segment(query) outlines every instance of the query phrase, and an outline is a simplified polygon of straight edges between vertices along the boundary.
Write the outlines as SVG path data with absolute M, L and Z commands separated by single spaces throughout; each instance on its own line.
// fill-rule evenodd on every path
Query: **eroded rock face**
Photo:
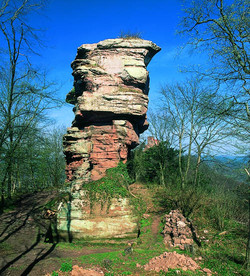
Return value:
M 78 48 L 77 55 L 72 65 L 74 80 L 74 86 L 67 96 L 67 102 L 75 105 L 74 109 L 75 117 L 71 128 L 69 128 L 64 138 L 64 150 L 67 163 L 66 172 L 68 181 L 82 182 L 99 179 L 104 176 L 106 169 L 114 167 L 121 161 L 126 162 L 129 151 L 138 145 L 139 141 L 139 135 L 148 128 L 148 123 L 146 119 L 146 114 L 148 102 L 149 82 L 148 72 L 146 68 L 152 57 L 161 49 L 150 41 L 138 39 L 108 39 L 95 44 L 84 44 Z
M 137 237 L 138 233 L 137 217 L 135 214 L 128 198 L 112 198 L 110 202 L 106 201 L 103 205 L 101 202 L 91 202 L 91 201 L 86 194 L 86 191 L 75 185 L 71 192 L 72 200 L 71 202 L 63 206 L 57 217 L 57 227 L 59 235 L 62 240 L 70 240 L 69 235 L 70 235 L 72 239 L 84 239 L 90 242 L 94 240 L 117 239 L 115 238 L 124 239 L 132 239 Z

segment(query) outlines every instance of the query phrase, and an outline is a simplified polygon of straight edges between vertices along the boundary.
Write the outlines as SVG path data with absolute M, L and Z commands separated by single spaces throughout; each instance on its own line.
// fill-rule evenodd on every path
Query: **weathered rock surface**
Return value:
M 146 114 L 148 102 L 149 82 L 148 72 L 146 68 L 152 57 L 161 49 L 150 41 L 139 39 L 108 39 L 95 44 L 84 44 L 78 48 L 77 55 L 72 65 L 74 80 L 74 86 L 67 96 L 67 102 L 74 104 L 75 119 L 64 138 L 64 148 L 67 164 L 66 172 L 68 181 L 74 181 L 82 183 L 85 181 L 97 180 L 104 176 L 106 169 L 117 166 L 119 161 L 126 162 L 129 151 L 138 145 L 139 141 L 139 135 L 148 128 L 148 124 L 146 118 Z
M 154 146 L 159 144 L 159 141 L 155 138 L 153 136 L 149 136 L 147 139 L 147 144 L 144 149 L 144 151 L 148 150 L 148 149 L 153 147 Z
M 75 238 L 82 238 L 90 240 L 117 238 L 136 238 L 138 230 L 137 219 L 127 198 L 113 198 L 108 207 L 97 202 L 93 203 L 86 195 L 83 185 L 90 181 L 97 180 L 105 176 L 106 170 L 117 166 L 120 161 L 126 162 L 130 150 L 139 145 L 139 135 L 148 128 L 146 116 L 148 102 L 149 82 L 148 72 L 146 68 L 151 59 L 161 49 L 150 41 L 138 39 L 109 39 L 95 44 L 85 44 L 79 47 L 75 59 L 72 63 L 74 86 L 67 96 L 67 102 L 74 105 L 75 119 L 64 137 L 64 150 L 67 164 L 66 169 L 67 181 L 73 183 L 70 192 L 71 198 L 62 208 L 58 215 L 57 226 L 60 237 L 68 239 Z
M 110 203 L 105 201 L 104 205 L 98 202 L 91 202 L 87 195 L 85 190 L 79 189 L 81 190 L 75 191 L 71 194 L 72 200 L 63 206 L 63 207 L 57 218 L 57 227 L 60 237 L 66 240 L 70 240 L 71 238 L 78 239 L 84 239 L 89 241 L 94 240 L 102 239 L 121 238 L 125 239 L 136 238 L 138 231 L 137 218 L 134 213 L 132 207 L 130 206 L 128 198 L 113 198 Z

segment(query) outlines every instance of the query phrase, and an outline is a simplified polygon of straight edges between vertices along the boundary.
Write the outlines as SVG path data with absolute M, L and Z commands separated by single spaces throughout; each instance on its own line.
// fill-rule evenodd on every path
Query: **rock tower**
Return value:
M 64 201 L 57 215 L 57 233 L 59 237 L 66 240 L 79 239 L 85 239 L 89 241 L 118 238 L 123 239 L 137 238 L 138 233 L 138 222 L 139 218 L 135 213 L 129 198 L 114 198 L 102 205 L 99 201 L 93 204 L 82 184 L 102 178 L 108 168 L 116 167 L 120 161 L 126 162 L 130 150 L 139 144 L 139 135 L 148 128 L 146 116 L 148 102 L 149 80 L 148 72 L 146 68 L 151 59 L 161 49 L 150 41 L 138 39 L 108 39 L 95 44 L 85 44 L 79 47 L 75 59 L 72 63 L 74 86 L 67 96 L 67 102 L 74 104 L 75 119 L 64 137 L 64 149 L 67 165 L 66 169 L 67 181 L 73 183 L 69 187 L 70 196 L 68 202 Z
M 74 105 L 75 119 L 64 137 L 64 149 L 67 165 L 66 169 L 67 181 L 73 181 L 77 183 L 81 183 L 99 179 L 104 176 L 106 169 L 117 166 L 119 161 L 126 162 L 129 151 L 138 145 L 139 141 L 139 135 L 148 128 L 146 116 L 148 102 L 149 82 L 149 75 L 146 68 L 153 56 L 160 51 L 160 47 L 150 41 L 139 39 L 108 39 L 95 44 L 84 44 L 78 48 L 76 57 L 71 65 L 73 70 L 74 84 L 73 89 L 67 94 L 67 102 Z

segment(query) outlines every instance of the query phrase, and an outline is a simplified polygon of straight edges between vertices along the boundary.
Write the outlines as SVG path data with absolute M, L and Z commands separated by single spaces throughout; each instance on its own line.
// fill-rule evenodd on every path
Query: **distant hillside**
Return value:
M 249 157 L 247 156 L 218 156 L 208 159 L 206 157 L 206 163 L 210 168 L 214 170 L 215 173 L 234 179 L 235 181 L 248 183 L 247 182 L 247 175 L 244 169 L 249 167 L 249 161 L 248 163 Z

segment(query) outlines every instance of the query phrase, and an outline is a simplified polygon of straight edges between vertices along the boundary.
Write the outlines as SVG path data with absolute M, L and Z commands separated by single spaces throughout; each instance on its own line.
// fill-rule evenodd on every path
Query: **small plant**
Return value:
M 142 229 L 143 228 L 151 225 L 151 221 L 147 219 L 142 218 L 140 221 L 140 225 Z
M 75 91 L 76 93 L 75 88 L 74 86 L 69 92 L 66 97 L 66 102 L 70 104 L 74 104 L 75 102 L 75 96 L 76 98 Z
M 106 269 L 110 270 L 112 266 L 112 262 L 113 264 L 112 260 L 108 259 L 104 259 L 103 261 L 103 265 Z
M 118 38 L 129 39 L 142 39 L 142 35 L 141 32 L 134 32 L 128 31 L 124 32 L 126 31 L 121 31 L 121 32 Z
M 68 263 L 62 263 L 61 266 L 60 270 L 63 272 L 68 272 L 72 271 L 72 264 Z
M 58 276 L 60 274 L 58 272 L 54 271 L 53 271 L 51 275 L 52 276 Z
M 102 207 L 106 202 L 108 205 L 107 210 L 108 212 L 112 197 L 113 198 L 125 197 L 129 197 L 128 186 L 132 181 L 129 176 L 127 170 L 126 165 L 120 162 L 117 167 L 106 170 L 106 176 L 99 180 L 94 182 L 90 183 L 84 185 L 84 189 L 87 191 L 92 205 L 96 202 L 100 202 Z

